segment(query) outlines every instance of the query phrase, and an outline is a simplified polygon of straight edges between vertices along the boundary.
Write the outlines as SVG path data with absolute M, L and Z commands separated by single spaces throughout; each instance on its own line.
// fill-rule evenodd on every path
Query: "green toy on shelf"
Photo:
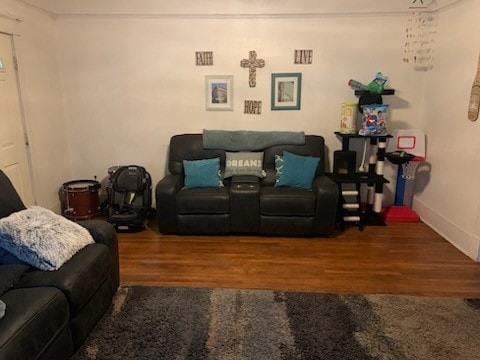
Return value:
M 387 80 L 380 71 L 376 75 L 375 79 L 371 82 L 369 83 L 367 87 L 369 91 L 373 93 L 380 94 L 383 92 L 385 83 L 387 82 Z
M 357 90 L 368 91 L 372 93 L 379 94 L 383 93 L 385 82 L 386 84 L 387 80 L 383 75 L 382 72 L 377 72 L 377 73 L 374 79 L 368 85 L 364 85 L 364 84 L 358 81 L 351 79 L 349 80 L 348 84 L 352 89 Z

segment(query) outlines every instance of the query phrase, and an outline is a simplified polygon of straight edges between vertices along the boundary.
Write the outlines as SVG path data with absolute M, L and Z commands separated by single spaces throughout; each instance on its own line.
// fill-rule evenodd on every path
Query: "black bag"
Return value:
M 139 231 L 144 229 L 148 216 L 151 211 L 152 195 L 152 183 L 150 175 L 143 167 L 134 165 L 120 167 L 113 175 L 111 190 L 109 194 L 107 220 L 114 225 L 117 231 Z

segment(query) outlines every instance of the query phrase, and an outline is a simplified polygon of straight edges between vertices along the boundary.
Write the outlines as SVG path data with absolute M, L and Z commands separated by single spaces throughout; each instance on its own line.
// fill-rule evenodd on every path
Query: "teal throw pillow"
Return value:
M 230 177 L 234 175 L 251 175 L 256 176 L 261 178 L 265 176 L 263 169 L 263 160 L 264 152 L 226 152 L 226 156 L 225 171 L 224 177 L 226 178 Z
M 275 186 L 291 187 L 312 190 L 312 185 L 320 158 L 318 157 L 303 156 L 284 151 L 283 154 L 283 169 L 279 175 Z
M 274 160 L 276 173 L 275 172 L 276 178 L 276 180 L 277 182 L 279 177 L 283 171 L 284 162 L 283 157 L 282 155 L 275 154 Z
M 184 172 L 185 172 L 184 189 L 199 188 L 208 188 L 210 187 L 215 188 L 220 187 L 222 183 L 219 170 L 220 166 L 220 158 L 212 158 L 214 159 L 192 160 L 183 160 Z

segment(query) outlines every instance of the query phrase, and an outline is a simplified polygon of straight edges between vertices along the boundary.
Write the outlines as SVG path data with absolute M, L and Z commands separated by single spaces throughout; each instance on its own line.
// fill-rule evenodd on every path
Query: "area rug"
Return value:
M 434 298 L 384 295 L 349 295 L 271 291 L 168 287 L 152 287 L 132 286 L 120 288 L 111 307 L 75 355 L 73 359 L 250 359 L 254 360 L 291 359 L 478 359 L 480 350 L 480 301 L 448 298 Z

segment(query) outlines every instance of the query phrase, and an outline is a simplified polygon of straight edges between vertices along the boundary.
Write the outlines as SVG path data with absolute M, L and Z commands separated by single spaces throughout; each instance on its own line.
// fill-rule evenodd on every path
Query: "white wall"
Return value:
M 32 176 L 35 197 L 38 204 L 56 211 L 60 211 L 58 191 L 61 186 L 70 176 L 70 169 L 62 100 L 62 96 L 59 80 L 59 71 L 56 59 L 56 27 L 54 19 L 48 14 L 15 1 L 3 0 L 0 4 L 0 14 L 7 14 L 7 17 L 0 17 L 0 31 L 14 35 L 14 44 L 19 66 L 19 74 L 20 88 L 26 126 L 30 141 L 29 152 L 31 160 Z
M 350 77 L 367 83 L 377 71 L 382 71 L 390 78 L 389 87 L 396 88 L 396 96 L 383 98 L 392 108 L 388 129 L 421 128 L 427 133 L 427 164 L 417 177 L 413 206 L 424 220 L 470 257 L 477 258 L 480 241 L 480 197 L 474 189 L 479 180 L 478 159 L 478 123 L 470 123 L 466 117 L 469 92 L 476 69 L 479 25 L 475 17 L 480 9 L 478 0 L 439 0 L 430 2 L 429 10 L 440 9 L 436 61 L 431 72 L 419 72 L 402 63 L 408 13 L 407 2 L 367 0 L 276 2 L 218 1 L 214 0 L 177 2 L 173 1 L 129 0 L 114 1 L 28 0 L 59 15 L 54 17 L 18 4 L 8 12 L 21 14 L 25 21 L 14 26 L 26 35 L 18 44 L 22 63 L 21 78 L 27 98 L 27 124 L 34 134 L 37 187 L 50 190 L 43 202 L 53 201 L 53 191 L 65 178 L 104 177 L 109 166 L 135 162 L 146 166 L 156 181 L 164 174 L 169 138 L 175 133 L 200 132 L 204 129 L 300 130 L 325 136 L 330 153 L 340 148 L 340 141 L 332 134 L 338 128 L 340 102 L 356 99 L 346 84 Z M 276 72 L 299 72 L 303 73 L 302 106 L 301 111 L 270 111 L 270 75 Z M 235 108 L 233 112 L 205 112 L 204 76 L 215 75 L 234 75 Z M 240 60 L 247 57 L 249 50 L 255 50 L 266 62 L 266 67 L 257 71 L 257 88 L 248 88 L 247 71 L 239 67 Z M 294 49 L 314 49 L 314 65 L 293 65 Z M 213 50 L 215 66 L 211 67 L 194 66 L 194 51 Z M 243 115 L 242 104 L 245 99 L 263 100 L 263 115 Z M 386 190 L 386 205 L 392 201 L 395 170 L 388 166 L 387 175 L 392 182 Z M 58 36 L 58 72 L 63 86 L 58 85 L 55 45 Z M 56 177 L 47 186 L 48 175 L 59 166 Z M 4 30 L 12 26 L 11 21 L 0 20 Z M 53 133 L 44 129 L 50 124 L 56 124 Z M 53 164 L 51 158 L 55 154 L 62 160 Z M 63 115 L 60 97 L 64 99 L 65 111 Z M 46 95 L 42 90 L 46 85 L 49 90 Z M 59 165 L 64 161 L 71 167 Z
M 480 194 L 479 190 L 480 178 L 480 121 L 472 122 L 468 120 L 467 115 L 470 91 L 476 72 L 479 55 L 479 43 L 480 23 L 477 18 L 480 11 L 480 2 L 476 0 L 464 0 L 440 12 L 439 17 L 438 40 L 435 66 L 427 80 L 422 126 L 427 134 L 427 160 L 432 165 L 428 186 L 416 195 L 414 206 L 425 221 L 471 258 L 477 259 L 480 243 Z M 422 176 L 418 185 L 422 186 Z
M 152 174 L 155 182 L 164 174 L 168 143 L 171 135 L 188 132 L 200 132 L 204 129 L 290 130 L 324 135 L 330 152 L 340 148 L 341 143 L 333 134 L 339 127 L 340 102 L 356 99 L 347 84 L 350 77 L 368 83 L 379 70 L 391 79 L 389 85 L 397 89 L 397 96 L 386 99 L 392 106 L 391 128 L 414 126 L 419 122 L 423 76 L 402 63 L 407 14 L 361 15 L 302 17 L 219 18 L 178 16 L 145 18 L 140 16 L 99 16 L 61 17 L 57 20 L 59 39 L 59 61 L 65 99 L 68 140 L 74 177 L 104 176 L 108 167 L 119 164 L 136 163 L 144 165 Z M 278 72 L 299 72 L 303 74 L 301 111 L 270 111 L 271 74 Z M 205 75 L 228 75 L 234 75 L 234 112 L 214 112 L 205 110 Z M 257 88 L 248 88 L 248 70 L 240 68 L 240 60 L 247 57 L 249 50 L 256 50 L 259 57 L 265 59 L 266 67 L 257 71 Z M 294 49 L 314 49 L 313 65 L 293 65 Z M 214 67 L 195 67 L 194 51 L 213 50 Z M 243 101 L 247 99 L 263 101 L 263 112 L 260 116 L 243 114 Z

